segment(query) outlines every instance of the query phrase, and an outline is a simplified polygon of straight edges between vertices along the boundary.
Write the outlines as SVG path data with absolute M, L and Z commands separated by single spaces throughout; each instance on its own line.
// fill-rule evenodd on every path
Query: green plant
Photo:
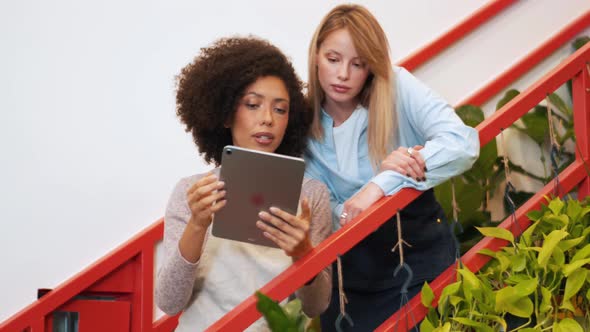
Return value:
M 571 199 L 564 201 L 559 198 L 553 198 L 539 210 L 532 211 L 527 215 L 533 224 L 516 240 L 509 230 L 493 227 L 478 228 L 483 235 L 506 240 L 510 244 L 496 252 L 485 249 L 479 253 L 491 257 L 490 262 L 475 274 L 465 267 L 457 268 L 457 281 L 443 288 L 436 309 L 433 305 L 434 294 L 426 282 L 421 294 L 423 304 L 429 311 L 420 326 L 421 331 L 428 332 L 453 331 L 498 331 L 519 330 L 524 332 L 537 331 L 584 331 L 590 328 L 590 231 L 590 200 L 579 201 Z M 521 317 L 523 322 L 516 326 L 511 326 L 509 317 Z
M 256 297 L 258 298 L 257 307 L 258 311 L 262 313 L 271 331 L 278 332 L 311 332 L 316 331 L 314 327 L 310 326 L 311 320 L 303 313 L 301 301 L 299 299 L 295 299 L 282 306 L 265 295 L 260 292 L 256 292 Z
M 498 155 L 496 139 L 481 148 L 480 155 L 471 170 L 454 178 L 455 193 L 458 209 L 458 220 L 461 224 L 464 231 L 457 236 L 461 244 L 461 252 L 465 252 L 482 238 L 476 227 L 490 226 L 497 220 L 492 220 L 489 206 L 492 199 L 504 199 L 500 197 L 494 197 L 497 188 L 505 182 L 505 176 L 502 156 Z M 527 171 L 526 165 L 518 165 L 508 161 L 510 170 L 544 184 L 548 183 L 553 177 L 551 170 L 545 167 L 545 162 L 550 151 L 547 110 L 546 105 L 537 105 L 521 119 L 520 123 L 511 127 L 523 133 L 539 146 L 540 156 L 539 160 L 544 167 L 544 174 L 540 176 Z M 553 112 L 553 117 L 557 142 L 562 148 L 568 140 L 574 140 L 573 117 L 573 111 L 558 94 L 553 93 L 548 96 L 550 102 L 558 109 Z M 445 212 L 447 219 L 452 220 L 453 216 L 451 180 L 441 184 L 435 188 L 435 193 Z M 484 120 L 484 114 L 480 107 L 472 105 L 464 105 L 455 110 L 465 124 L 474 127 Z M 574 160 L 575 156 L 574 152 L 561 148 L 559 156 L 559 171 L 563 170 Z M 515 191 L 511 196 L 517 207 L 530 198 L 534 193 L 525 191 Z M 507 91 L 496 106 L 496 111 L 502 107 L 519 94 L 518 90 L 512 89 Z M 577 39 L 572 43 L 572 47 L 577 50 L 590 40 L 590 37 L 584 36 Z M 511 212 L 505 207 L 503 219 Z M 571 82 L 568 82 L 569 91 L 571 96 Z

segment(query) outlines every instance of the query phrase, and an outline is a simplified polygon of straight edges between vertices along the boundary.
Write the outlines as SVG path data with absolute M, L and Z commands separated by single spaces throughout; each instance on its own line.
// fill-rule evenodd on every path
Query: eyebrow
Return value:
M 342 56 L 342 54 L 332 49 L 328 49 L 324 54 L 328 54 L 333 53 L 339 56 Z M 363 61 L 361 56 L 357 56 L 355 57 L 354 57 L 350 60 L 358 60 Z
M 249 95 L 253 95 L 259 98 L 265 98 L 265 96 L 261 94 L 257 93 L 253 91 L 245 94 L 244 97 L 245 97 Z M 282 98 L 276 98 L 274 99 L 275 103 L 277 101 L 289 102 L 289 100 Z

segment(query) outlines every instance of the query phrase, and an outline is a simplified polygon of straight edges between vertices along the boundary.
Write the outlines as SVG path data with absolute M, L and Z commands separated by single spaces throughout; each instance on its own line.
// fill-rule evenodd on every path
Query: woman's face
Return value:
M 317 56 L 318 76 L 321 87 L 325 93 L 326 103 L 347 104 L 352 104 L 349 106 L 356 106 L 361 91 L 369 74 L 369 69 L 365 62 L 359 56 L 356 50 L 352 39 L 347 29 L 343 28 L 330 33 L 322 43 L 319 48 Z
M 274 76 L 268 76 L 260 78 L 246 88 L 243 95 L 238 102 L 237 109 L 233 121 L 230 126 L 232 134 L 233 145 L 268 152 L 274 152 L 279 146 L 284 136 L 288 124 L 289 114 L 289 96 L 288 91 L 282 79 Z

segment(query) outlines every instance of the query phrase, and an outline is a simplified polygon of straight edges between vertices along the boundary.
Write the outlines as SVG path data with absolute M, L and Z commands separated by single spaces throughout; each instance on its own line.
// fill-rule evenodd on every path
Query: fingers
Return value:
M 217 177 L 214 174 L 210 173 L 208 175 L 200 179 L 188 189 L 187 194 L 187 203 L 191 211 L 191 223 L 199 227 L 208 227 L 212 219 L 212 215 L 220 210 L 226 205 L 224 185 L 223 181 L 218 181 Z
M 425 181 L 425 163 L 422 157 L 418 152 L 423 147 L 417 146 L 411 149 L 412 154 L 408 153 L 408 148 L 400 147 L 396 150 L 395 150 L 382 161 L 381 165 L 381 169 L 386 170 L 391 170 L 412 178 L 418 181 Z
M 421 169 L 425 172 L 427 171 L 425 161 L 421 154 L 422 153 L 415 153 L 423 149 L 424 147 L 420 145 L 417 145 L 413 147 L 414 152 L 411 157 L 417 161 L 420 168 Z
M 301 212 L 299 216 L 295 216 L 277 208 L 271 207 L 269 212 L 263 211 L 259 213 L 260 220 L 256 223 L 257 227 L 263 231 L 264 236 L 272 241 L 285 251 L 288 256 L 299 257 L 303 255 L 312 248 L 309 236 L 309 232 L 311 216 L 311 210 L 306 199 L 303 199 L 301 205 Z
M 189 189 L 187 193 L 187 199 L 189 202 L 199 200 L 206 196 L 210 196 L 214 191 L 223 189 L 225 184 L 223 181 L 218 181 L 217 177 L 211 173 L 210 174 L 202 178 L 193 185 Z

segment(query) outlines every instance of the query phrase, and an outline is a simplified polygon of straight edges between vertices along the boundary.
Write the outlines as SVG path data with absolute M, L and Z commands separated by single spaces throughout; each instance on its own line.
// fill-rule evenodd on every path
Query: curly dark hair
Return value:
M 180 72 L 177 78 L 177 113 L 187 132 L 191 132 L 195 143 L 207 163 L 213 162 L 220 166 L 223 146 L 232 144 L 231 130 L 223 125 L 232 121 L 240 99 L 247 87 L 261 77 L 272 76 L 280 78 L 286 85 L 290 100 L 288 125 L 282 142 L 275 152 L 292 156 L 300 156 L 306 147 L 307 135 L 311 120 L 308 104 L 302 92 L 303 84 L 298 77 L 290 61 L 278 48 L 266 41 L 254 37 L 228 38 L 219 39 L 210 46 L 202 49 L 200 54 Z

